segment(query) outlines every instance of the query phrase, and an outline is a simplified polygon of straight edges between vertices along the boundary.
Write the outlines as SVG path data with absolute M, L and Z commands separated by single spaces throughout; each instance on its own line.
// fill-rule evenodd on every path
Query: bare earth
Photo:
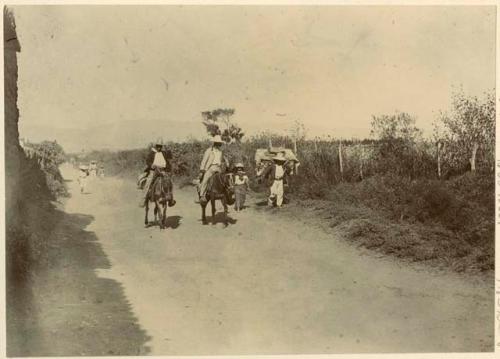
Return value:
M 62 167 L 72 196 L 64 205 L 64 218 L 56 228 L 54 241 L 59 258 L 52 268 L 38 280 L 33 290 L 32 310 L 37 323 L 24 323 L 25 337 L 9 341 L 9 352 L 31 355 L 181 355 L 400 352 L 452 352 L 493 350 L 493 284 L 432 270 L 421 270 L 395 261 L 368 255 L 315 226 L 296 222 L 268 211 L 258 211 L 253 206 L 240 213 L 230 212 L 234 222 L 224 229 L 222 224 L 203 226 L 200 221 L 200 207 L 194 203 L 195 193 L 192 188 L 176 189 L 177 205 L 168 210 L 169 228 L 161 232 L 158 227 L 143 228 L 143 209 L 138 208 L 139 193 L 133 182 L 113 178 L 97 179 L 90 183 L 89 194 L 80 194 L 74 169 Z

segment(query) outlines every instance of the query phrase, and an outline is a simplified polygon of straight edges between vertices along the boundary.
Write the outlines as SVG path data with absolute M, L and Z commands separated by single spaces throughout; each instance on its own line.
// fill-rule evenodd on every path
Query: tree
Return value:
M 407 113 L 397 113 L 393 115 L 372 116 L 371 128 L 371 136 L 383 141 L 392 141 L 401 140 L 414 142 L 422 137 L 422 131 L 415 126 L 415 118 Z
M 372 116 L 371 135 L 377 139 L 379 143 L 378 148 L 378 159 L 377 164 L 381 172 L 392 171 L 399 175 L 411 178 L 427 174 L 431 167 L 432 161 L 429 157 L 418 144 L 422 142 L 422 131 L 414 125 L 416 121 L 414 117 L 406 113 L 397 113 L 393 115 Z
M 205 111 L 201 113 L 202 115 L 202 121 L 205 126 L 207 131 L 209 135 L 214 136 L 219 134 L 220 136 L 221 132 L 215 118 L 215 117 L 212 113 L 212 111 Z
M 221 135 L 222 139 L 227 143 L 236 142 L 240 142 L 244 134 L 241 128 L 232 122 L 231 121 L 231 117 L 234 115 L 235 111 L 234 109 L 219 109 L 221 108 L 210 111 L 206 111 L 202 112 L 202 121 L 206 128 L 208 134 L 212 136 L 217 135 Z
M 478 154 L 479 152 L 484 164 L 488 167 L 493 168 L 494 164 L 495 142 L 495 98 L 494 91 L 485 93 L 484 100 L 474 96 L 466 96 L 462 89 L 452 94 L 452 108 L 450 113 L 442 113 L 440 120 L 444 126 L 445 132 L 442 136 L 447 146 L 454 151 L 453 164 L 457 166 L 467 161 L 470 165 L 470 171 L 476 172 Z

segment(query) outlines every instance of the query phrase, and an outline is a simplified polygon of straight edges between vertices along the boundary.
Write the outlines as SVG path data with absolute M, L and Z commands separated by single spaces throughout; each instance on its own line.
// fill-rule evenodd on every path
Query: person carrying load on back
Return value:
M 212 146 L 207 149 L 204 154 L 200 167 L 200 171 L 199 176 L 200 184 L 198 188 L 198 192 L 200 200 L 200 202 L 206 202 L 206 196 L 208 181 L 214 174 L 222 171 L 222 165 L 229 167 L 228 161 L 224 156 L 222 149 L 223 141 L 220 135 L 217 135 L 212 138 Z
M 148 193 L 151 187 L 158 175 L 157 171 L 167 172 L 171 172 L 170 160 L 172 157 L 170 151 L 166 151 L 162 143 L 157 143 L 151 150 L 146 159 L 146 164 L 147 166 L 144 172 L 146 173 L 146 179 L 143 190 L 143 197 L 140 203 L 140 207 L 145 207 L 146 203 L 148 199 Z M 168 205 L 170 207 L 174 206 L 176 202 L 173 197 L 169 200 Z
M 284 164 L 288 161 L 282 153 L 278 153 L 273 159 L 274 163 L 270 166 L 266 167 L 259 177 L 270 180 L 271 185 L 270 190 L 270 194 L 268 200 L 268 205 L 272 207 L 275 201 L 277 206 L 277 207 L 281 207 L 283 203 L 284 191 L 284 184 L 287 180 L 290 173 L 290 168 Z

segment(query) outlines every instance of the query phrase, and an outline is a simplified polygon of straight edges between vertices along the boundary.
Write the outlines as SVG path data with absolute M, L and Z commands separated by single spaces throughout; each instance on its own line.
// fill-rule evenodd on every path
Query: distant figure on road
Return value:
M 244 206 L 247 191 L 250 189 L 249 184 L 249 179 L 245 172 L 243 163 L 237 163 L 235 166 L 234 187 L 235 195 L 235 210 L 238 212 L 245 207 Z
M 97 177 L 97 162 L 95 161 L 91 161 L 90 163 L 89 172 L 92 177 Z
M 146 178 L 145 184 L 143 190 L 143 197 L 141 200 L 140 207 L 145 207 L 148 200 L 149 191 L 152 185 L 158 176 L 159 172 L 171 172 L 171 168 L 170 161 L 172 156 L 170 151 L 166 151 L 162 143 L 157 143 L 151 150 L 146 160 L 146 164 L 147 166 L 145 170 Z M 168 202 L 168 206 L 172 207 L 177 202 L 173 199 L 173 193 L 171 198 Z
M 88 166 L 82 165 L 79 168 L 80 172 L 79 170 L 78 182 L 80 186 L 80 191 L 81 193 L 85 193 L 87 181 L 87 179 L 89 175 L 89 170 Z
M 102 164 L 99 168 L 98 175 L 100 178 L 104 178 L 104 167 Z
M 229 167 L 228 161 L 224 156 L 222 149 L 223 141 L 219 135 L 217 135 L 212 138 L 212 146 L 207 149 L 204 154 L 200 167 L 200 184 L 198 189 L 198 193 L 200 198 L 200 203 L 205 203 L 206 201 L 207 185 L 210 178 L 216 173 L 222 172 L 222 167 L 223 163 L 226 167 Z
M 286 159 L 283 153 L 278 153 L 273 159 L 274 163 L 270 166 L 266 167 L 259 177 L 266 179 L 271 183 L 270 194 L 268 200 L 268 205 L 272 207 L 275 203 L 279 207 L 281 207 L 283 203 L 284 191 L 284 184 L 287 180 L 290 173 L 290 168 L 285 165 Z

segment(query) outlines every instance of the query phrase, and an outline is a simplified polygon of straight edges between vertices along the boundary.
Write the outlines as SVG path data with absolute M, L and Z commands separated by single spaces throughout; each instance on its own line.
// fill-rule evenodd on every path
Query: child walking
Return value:
M 244 165 L 241 163 L 237 163 L 235 166 L 235 177 L 234 181 L 235 201 L 235 210 L 238 212 L 245 207 L 244 206 L 247 191 L 250 189 L 249 184 L 249 179 L 244 170 Z

